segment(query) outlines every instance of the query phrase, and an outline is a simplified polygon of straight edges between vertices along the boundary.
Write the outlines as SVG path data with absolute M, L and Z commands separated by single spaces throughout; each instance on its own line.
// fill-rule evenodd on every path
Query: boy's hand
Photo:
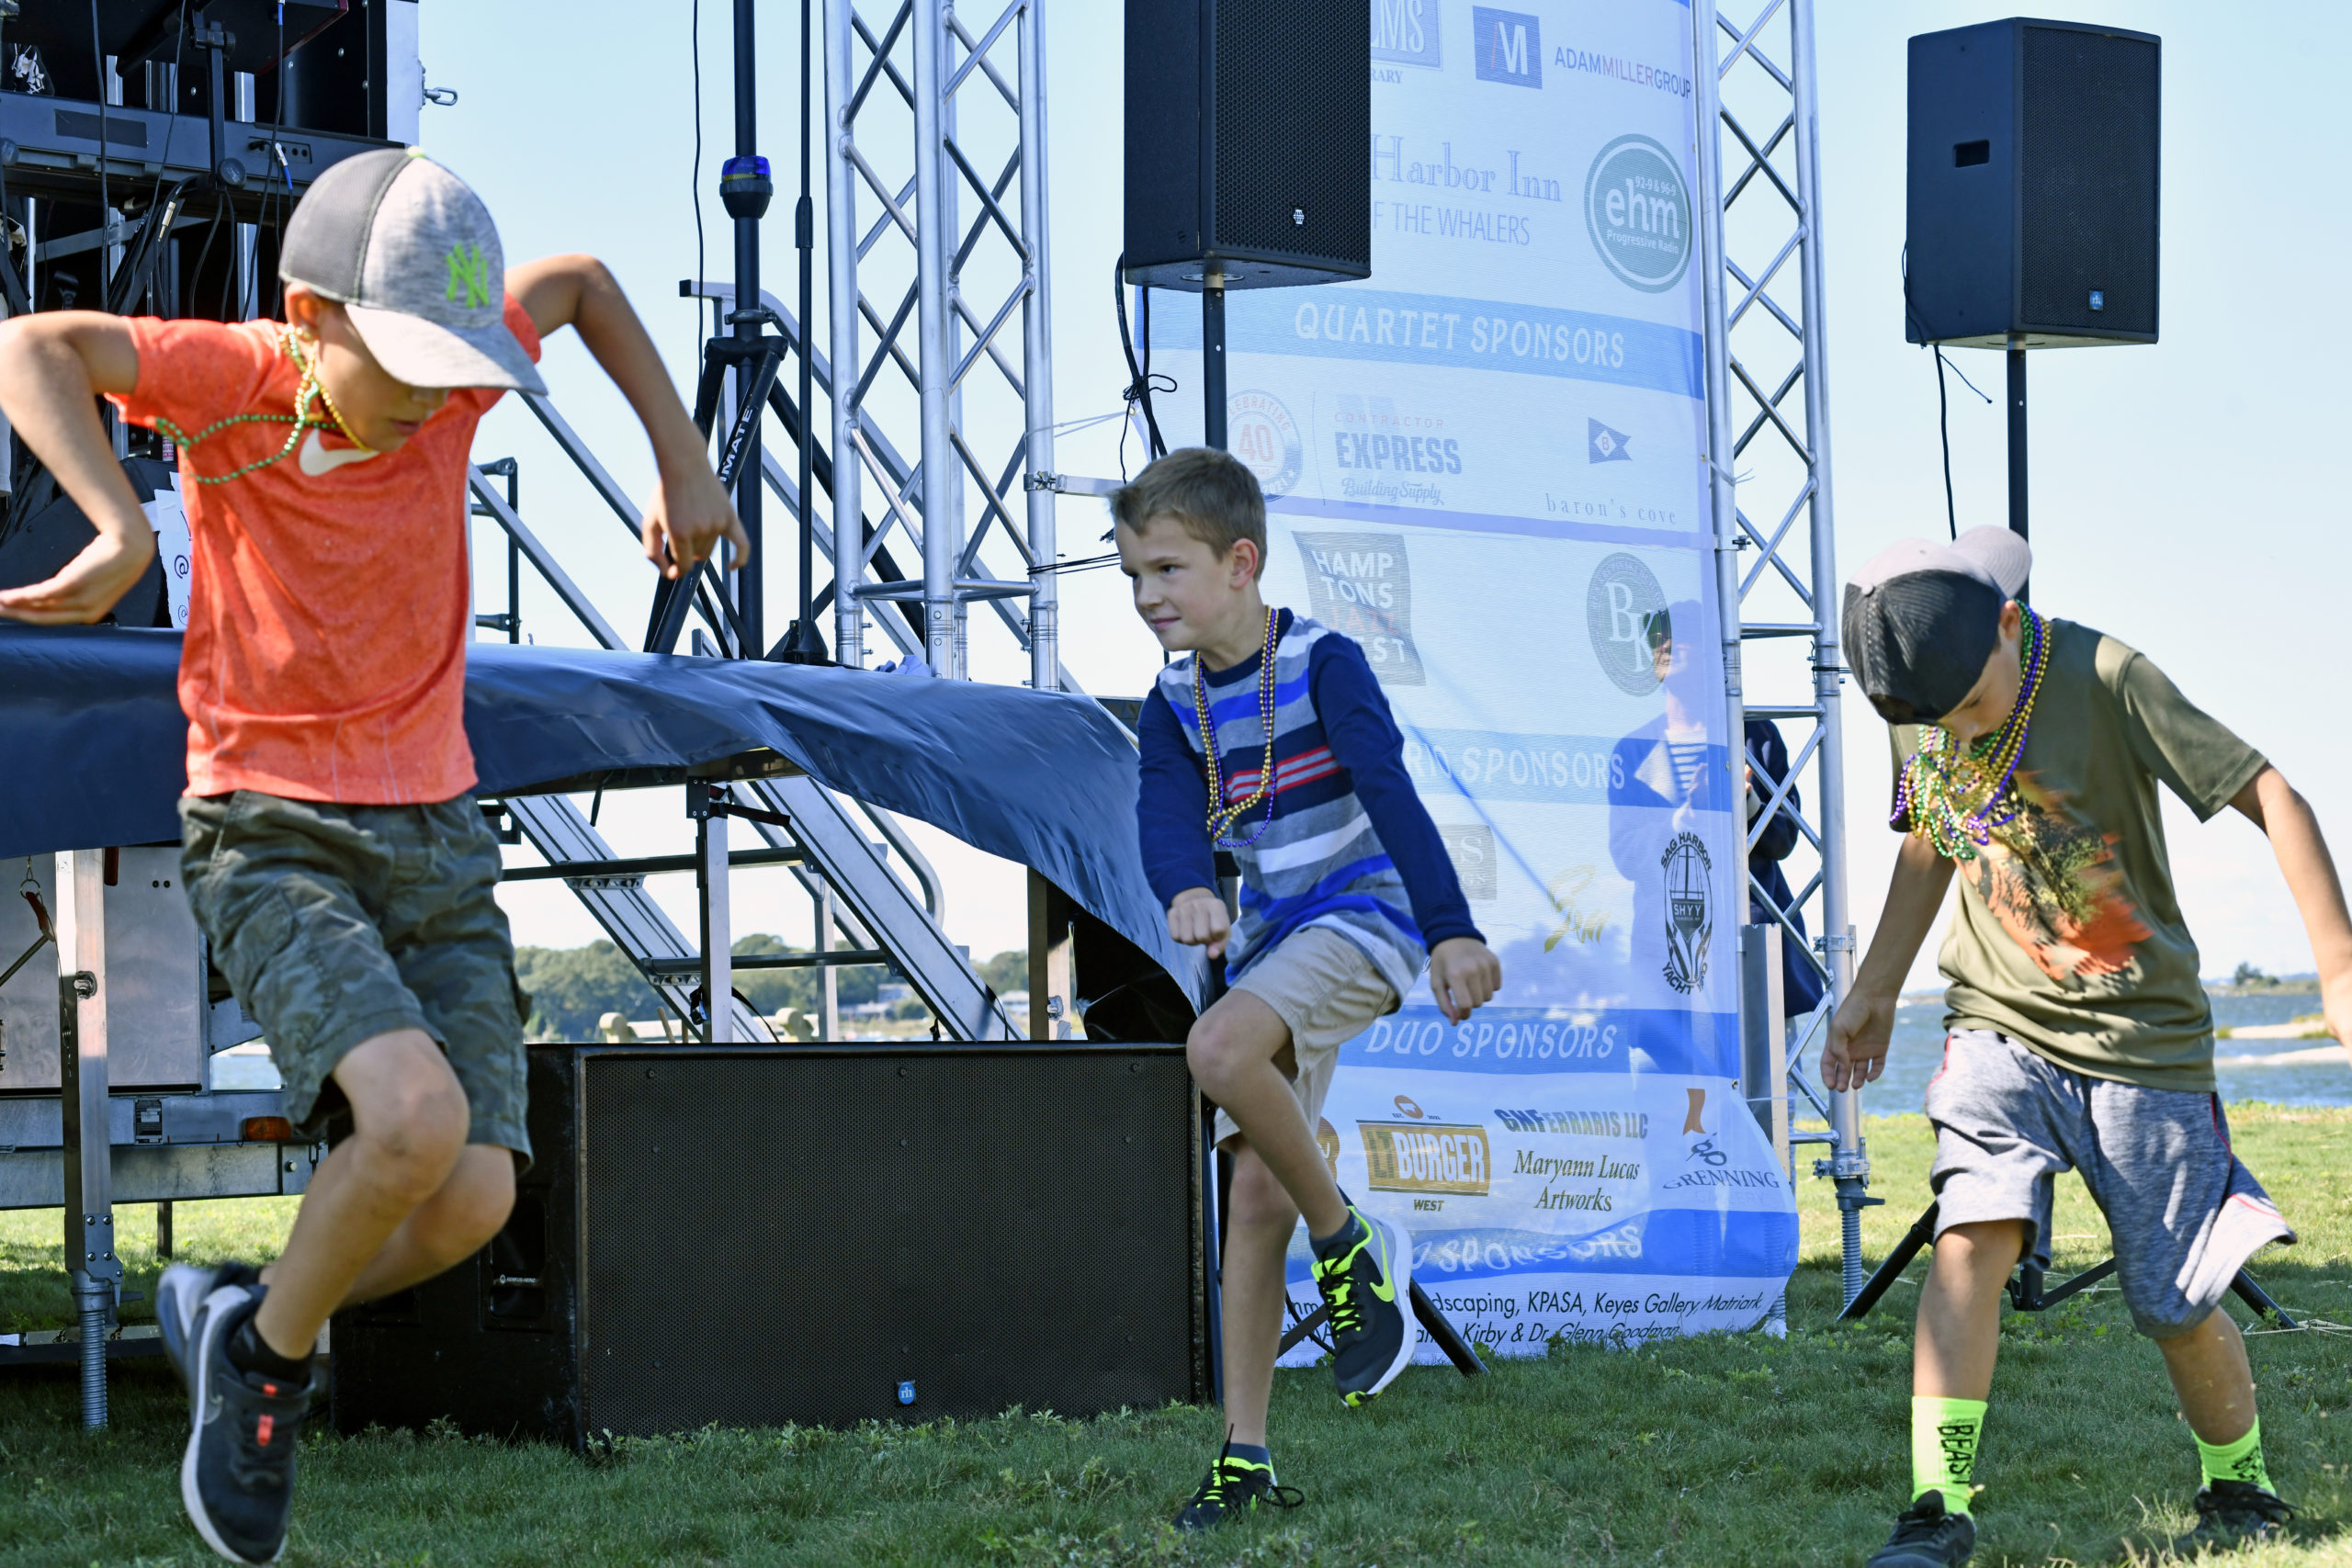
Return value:
M 1857 1089 L 1881 1077 L 1890 1044 L 1897 998 L 1863 992 L 1859 988 L 1849 993 L 1838 1009 L 1819 1056 L 1819 1066 L 1826 1087 L 1834 1091 Z
M 728 494 L 706 462 L 698 460 L 679 464 L 674 471 L 663 472 L 643 522 L 642 541 L 645 552 L 666 578 L 678 579 L 693 569 L 695 563 L 714 556 L 722 538 L 734 546 L 729 569 L 740 569 L 748 558 L 751 545 Z
M 0 616 L 40 625 L 87 624 L 99 620 L 138 581 L 155 554 L 154 539 L 141 514 L 136 526 L 101 533 L 53 576 L 40 582 L 0 591 Z
M 1477 1007 L 1488 1001 L 1500 987 L 1502 974 L 1498 957 L 1476 937 L 1455 937 L 1440 942 L 1431 952 L 1428 979 L 1433 998 L 1448 1021 L 1459 1025 Z
M 1167 913 L 1169 933 L 1172 941 L 1184 945 L 1205 946 L 1209 958 L 1222 957 L 1230 933 L 1230 916 L 1223 898 L 1211 889 L 1201 887 L 1181 892 L 1171 903 Z

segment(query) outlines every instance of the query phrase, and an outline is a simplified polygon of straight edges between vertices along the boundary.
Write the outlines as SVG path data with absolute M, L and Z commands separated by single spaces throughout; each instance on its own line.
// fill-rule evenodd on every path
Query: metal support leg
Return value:
M 108 1424 L 105 1358 L 123 1271 L 116 1249 L 112 1212 L 107 1060 L 108 1034 L 104 889 L 106 851 L 63 852 L 57 856 L 55 924 L 59 954 L 60 1054 L 64 1196 L 63 1250 L 78 1321 L 84 1427 L 95 1429 Z
M 711 785 L 693 784 L 688 784 L 688 813 L 696 822 L 697 882 L 706 1041 L 713 1044 L 730 1043 L 734 1039 L 731 973 L 731 935 L 727 818 L 710 809 Z

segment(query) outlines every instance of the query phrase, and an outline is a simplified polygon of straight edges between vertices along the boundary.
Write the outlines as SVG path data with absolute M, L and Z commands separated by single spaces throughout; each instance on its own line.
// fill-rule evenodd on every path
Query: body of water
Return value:
M 2216 1067 L 2220 1091 L 2225 1100 L 2259 1100 L 2286 1104 L 2340 1106 L 2352 1104 L 2352 1070 L 2340 1053 L 2334 1060 L 2288 1066 L 2233 1065 L 2233 1059 L 2278 1055 L 2330 1043 L 2327 1040 L 2224 1039 L 2217 1041 Z M 1942 1003 L 1939 1000 L 1900 1006 L 1884 1076 L 1864 1092 L 1863 1104 L 1872 1114 L 1921 1111 L 1927 1085 L 1940 1064 L 1944 1039 Z M 2222 1029 L 2281 1024 L 2321 1010 L 2316 991 L 2215 994 L 2212 998 L 2216 1026 Z M 1804 1053 L 1807 1075 L 1818 1088 L 1817 1040 Z

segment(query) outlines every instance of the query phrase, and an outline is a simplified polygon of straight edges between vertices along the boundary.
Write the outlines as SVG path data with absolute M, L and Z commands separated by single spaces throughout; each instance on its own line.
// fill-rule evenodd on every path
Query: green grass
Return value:
M 1320 1372 L 1282 1373 L 1276 1391 L 1277 1460 L 1310 1504 L 1196 1544 L 1175 1541 L 1160 1526 L 1192 1488 L 1220 1432 L 1214 1411 L 1177 1407 L 1071 1423 L 1047 1415 L 848 1431 L 722 1431 L 619 1445 L 593 1458 L 435 1434 L 308 1438 L 289 1564 L 1859 1564 L 1906 1495 L 1910 1285 L 1862 1326 L 1829 1329 L 1838 1292 L 1836 1213 L 1821 1183 L 1803 1190 L 1805 1259 L 1792 1287 L 1792 1337 L 1683 1339 L 1634 1354 L 1558 1347 L 1547 1359 L 1500 1362 L 1484 1380 L 1417 1368 L 1367 1413 L 1340 1410 Z M 2135 1337 L 2112 1292 L 2053 1314 L 2007 1319 L 1980 1481 L 1981 1565 L 2165 1562 L 2166 1540 L 2187 1528 L 2197 1462 L 2153 1347 Z M 93 1438 L 74 1429 L 74 1387 L 66 1372 L 0 1373 L 0 1566 L 209 1562 L 178 1511 L 175 1476 L 185 1407 L 153 1363 L 116 1372 L 114 1428 Z M 2314 1332 L 2252 1338 L 2272 1474 L 2306 1512 L 2292 1540 L 2232 1560 L 2254 1565 L 2351 1563 L 2352 1337 Z M 2343 1176 L 2352 1111 L 2235 1110 L 2238 1145 L 2302 1234 L 2302 1246 L 2263 1258 L 2255 1272 L 2290 1309 L 2352 1324 L 2352 1186 Z M 63 1322 L 53 1212 L 0 1216 L 0 1320 Z M 1871 1122 L 1878 1208 L 1866 1227 L 1870 1255 L 1882 1256 L 1924 1202 L 1928 1138 L 1919 1117 Z M 258 1255 L 283 1231 L 290 1201 L 180 1205 L 184 1256 Z M 2059 1270 L 2104 1256 L 2104 1230 L 2077 1182 L 2067 1181 L 2058 1208 Z M 126 1207 L 119 1221 L 134 1279 L 153 1280 L 151 1212 Z

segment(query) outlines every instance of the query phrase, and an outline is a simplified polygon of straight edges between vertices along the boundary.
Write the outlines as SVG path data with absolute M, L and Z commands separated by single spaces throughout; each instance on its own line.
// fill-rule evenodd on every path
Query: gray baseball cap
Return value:
M 545 386 L 522 344 L 505 324 L 503 254 L 496 228 L 481 198 L 456 175 L 415 149 L 388 149 L 358 154 L 333 165 L 313 183 L 285 224 L 279 276 L 344 304 L 363 342 L 389 373 L 412 386 L 430 388 L 495 388 L 544 393 Z
M 1899 541 L 1868 561 L 1846 586 L 1842 612 L 1842 636 L 1855 677 L 1875 709 L 1892 724 L 1935 723 L 1968 698 L 1998 641 L 2002 607 L 2025 588 L 2032 559 L 2025 539 L 2005 529 L 1980 526 L 1948 543 L 1915 538 Z

